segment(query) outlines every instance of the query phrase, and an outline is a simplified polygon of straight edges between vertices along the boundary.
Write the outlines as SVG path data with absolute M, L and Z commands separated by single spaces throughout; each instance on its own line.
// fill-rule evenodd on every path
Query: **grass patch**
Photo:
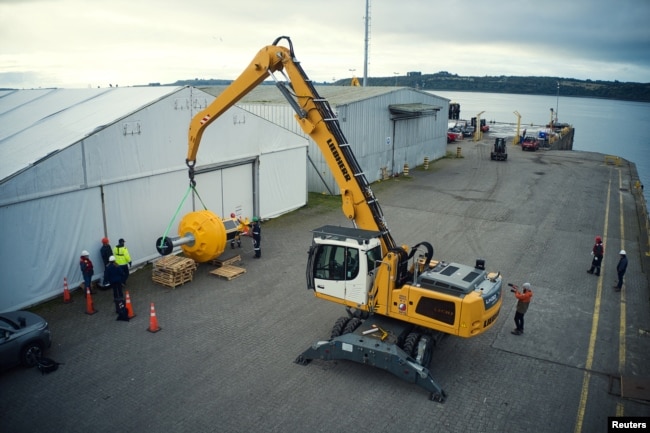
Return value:
M 312 209 L 316 208 L 337 209 L 341 208 L 342 200 L 340 195 L 332 195 L 320 193 L 310 192 L 308 194 L 308 200 L 307 204 L 304 208 Z

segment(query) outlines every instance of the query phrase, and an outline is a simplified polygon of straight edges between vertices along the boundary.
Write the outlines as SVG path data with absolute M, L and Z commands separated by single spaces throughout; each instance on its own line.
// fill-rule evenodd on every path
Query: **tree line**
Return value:
M 434 91 L 466 91 L 492 93 L 526 94 L 535 95 L 557 95 L 559 85 L 559 95 L 564 96 L 602 98 L 646 102 L 650 102 L 650 83 L 643 83 L 591 80 L 581 80 L 570 78 L 528 76 L 530 77 L 508 76 L 461 76 L 443 71 L 432 74 L 422 74 L 418 72 L 410 72 L 405 76 L 375 77 L 368 77 L 367 86 L 392 86 L 409 87 Z M 335 85 L 350 85 L 351 78 L 335 81 Z
M 418 72 L 409 72 L 406 76 L 368 77 L 367 86 L 391 86 L 410 87 L 423 90 L 440 91 L 461 91 L 537 95 L 557 95 L 559 85 L 559 95 L 566 96 L 612 99 L 645 102 L 650 102 L 650 83 L 643 83 L 591 80 L 581 80 L 570 78 L 550 77 L 488 76 L 461 76 L 443 71 L 433 74 L 422 74 Z M 231 84 L 232 80 L 194 78 L 189 80 L 179 80 L 170 85 L 214 86 Z M 351 86 L 352 77 L 331 82 L 315 83 L 321 85 Z

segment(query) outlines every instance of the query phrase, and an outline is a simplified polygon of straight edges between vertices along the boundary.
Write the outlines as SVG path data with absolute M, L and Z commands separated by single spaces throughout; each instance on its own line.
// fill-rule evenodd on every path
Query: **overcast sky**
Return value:
M 235 79 L 260 49 L 282 34 L 291 37 L 297 58 L 311 79 L 320 82 L 356 76 L 363 77 L 366 0 L 192 0 L 0 0 L 0 87 L 21 88 L 55 87 L 76 88 L 138 85 L 153 82 L 165 84 L 194 78 Z M 464 76 L 537 76 L 650 83 L 650 0 L 370 0 L 368 77 L 404 75 L 409 71 L 432 73 L 443 71 Z

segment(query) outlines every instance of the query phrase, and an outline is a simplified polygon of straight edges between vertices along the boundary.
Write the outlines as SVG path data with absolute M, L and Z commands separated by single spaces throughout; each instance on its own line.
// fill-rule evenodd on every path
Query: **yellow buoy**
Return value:
M 209 261 L 221 255 L 225 249 L 227 237 L 226 229 L 222 220 L 212 212 L 207 210 L 202 210 L 189 213 L 185 215 L 179 224 L 178 229 L 179 236 L 187 238 L 191 236 L 194 240 L 181 246 L 185 255 L 200 263 Z

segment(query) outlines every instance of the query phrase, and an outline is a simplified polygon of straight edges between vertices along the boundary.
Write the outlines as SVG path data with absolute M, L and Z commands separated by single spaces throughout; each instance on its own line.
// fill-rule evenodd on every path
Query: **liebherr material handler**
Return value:
M 502 280 L 499 273 L 487 273 L 484 260 L 478 259 L 474 266 L 433 260 L 433 247 L 426 241 L 410 247 L 398 245 L 392 237 L 379 204 L 341 129 L 335 114 L 326 100 L 321 98 L 295 57 L 291 40 L 284 35 L 260 50 L 245 71 L 207 107 L 192 119 L 189 130 L 189 146 L 186 162 L 189 169 L 190 184 L 194 184 L 194 169 L 203 131 L 217 118 L 265 79 L 271 77 L 294 110 L 297 122 L 320 148 L 340 188 L 343 212 L 352 227 L 325 226 L 314 229 L 306 270 L 307 286 L 317 297 L 346 306 L 347 315 L 336 320 L 329 339 L 316 342 L 295 360 L 304 365 L 315 359 L 345 359 L 385 369 L 402 379 L 418 385 L 429 391 L 431 400 L 443 402 L 447 395 L 433 378 L 428 368 L 433 347 L 441 337 L 448 334 L 463 337 L 477 337 L 495 324 L 502 302 Z M 224 251 L 227 236 L 224 221 L 205 209 L 186 215 L 179 225 L 179 238 L 159 240 L 158 250 L 164 255 L 180 244 L 185 254 L 199 261 L 214 259 Z M 284 39 L 289 47 L 277 45 Z

